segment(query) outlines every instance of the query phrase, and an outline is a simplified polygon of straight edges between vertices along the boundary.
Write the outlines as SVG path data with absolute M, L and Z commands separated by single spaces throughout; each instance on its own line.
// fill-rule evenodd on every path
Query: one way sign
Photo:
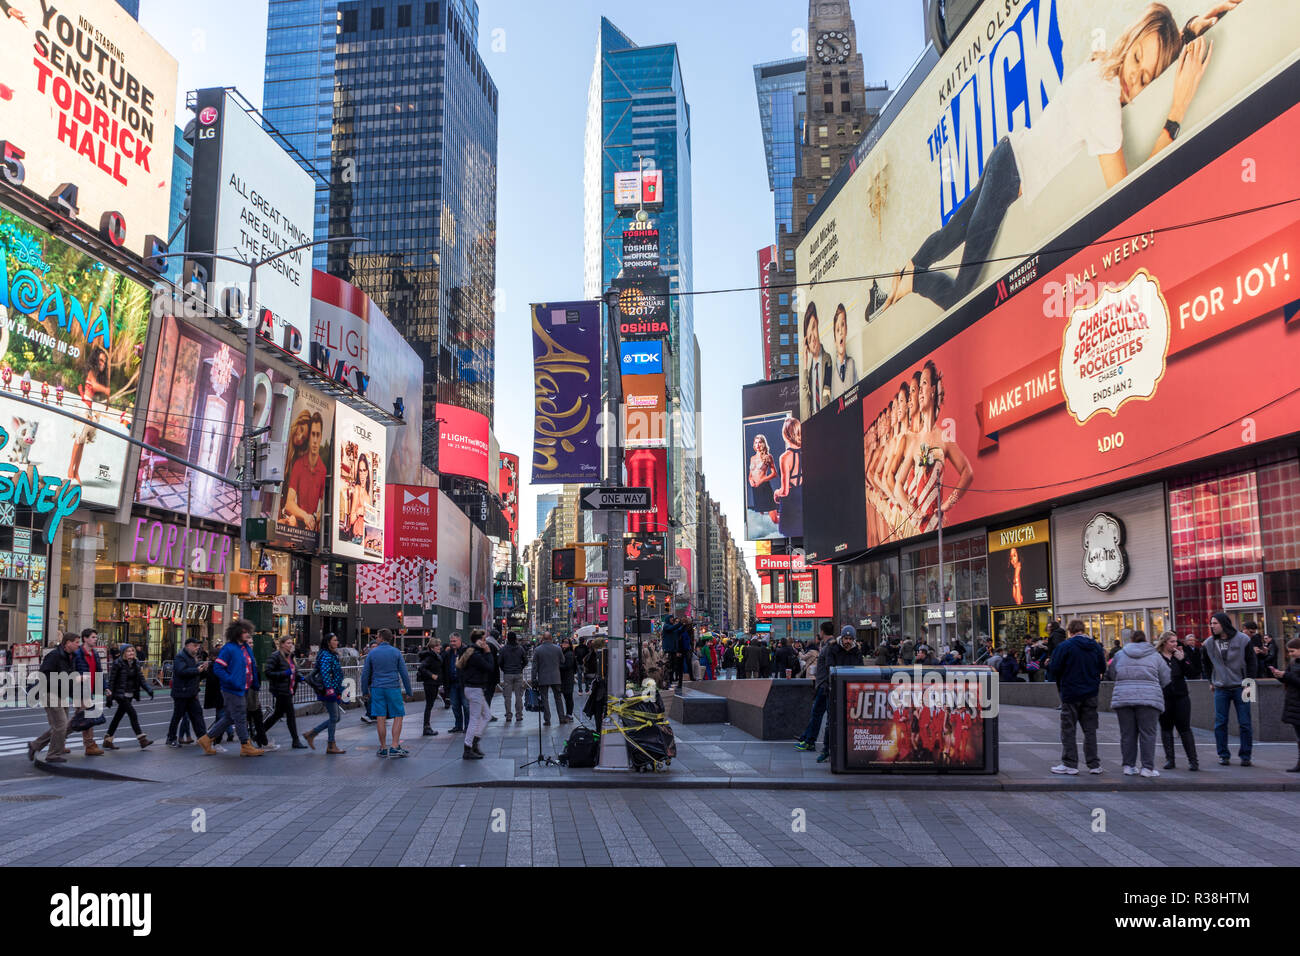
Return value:
M 602 511 L 619 510 L 648 510 L 651 506 L 651 493 L 649 488 L 625 487 L 583 487 L 580 492 L 580 501 L 582 510 Z

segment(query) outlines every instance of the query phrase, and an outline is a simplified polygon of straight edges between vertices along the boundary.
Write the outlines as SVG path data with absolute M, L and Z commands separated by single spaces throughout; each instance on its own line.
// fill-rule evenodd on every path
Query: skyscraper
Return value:
M 478 7 L 472 0 L 414 3 L 391 0 L 269 0 L 264 113 L 331 183 L 317 192 L 316 237 L 358 235 L 368 243 L 332 243 L 325 252 L 317 251 L 317 265 L 357 285 L 375 301 L 424 360 L 424 462 L 435 466 L 437 425 L 434 404 L 441 401 L 493 416 L 496 189 L 498 93 L 476 48 Z
M 139 0 L 117 0 L 118 4 L 134 19 L 139 20 Z
M 668 457 L 669 512 L 677 522 L 668 553 L 671 560 L 673 546 L 695 550 L 697 443 L 696 439 L 697 373 L 692 298 L 681 294 L 693 288 L 690 108 L 686 100 L 677 44 L 637 45 L 607 19 L 602 17 L 589 90 L 584 149 L 584 295 L 593 298 L 600 296 L 621 269 L 621 235 L 628 220 L 619 218 L 614 205 L 614 174 L 652 168 L 662 172 L 663 210 L 655 218 L 660 238 L 660 268 L 670 279 L 672 357 L 668 385 L 669 408 L 675 421 Z

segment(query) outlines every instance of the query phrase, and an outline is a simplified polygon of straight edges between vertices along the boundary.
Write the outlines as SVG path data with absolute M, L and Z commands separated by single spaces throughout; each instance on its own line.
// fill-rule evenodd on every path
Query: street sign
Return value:
M 675 582 L 684 581 L 684 568 L 680 566 L 675 566 L 667 569 L 666 576 L 667 580 Z
M 580 491 L 580 503 L 583 511 L 647 510 L 652 507 L 650 488 L 638 487 L 582 487 Z
M 594 570 L 587 573 L 587 583 L 604 585 L 608 583 L 608 572 L 603 570 L 597 571 Z
M 637 585 L 637 572 L 633 571 L 624 571 L 624 587 L 631 587 Z

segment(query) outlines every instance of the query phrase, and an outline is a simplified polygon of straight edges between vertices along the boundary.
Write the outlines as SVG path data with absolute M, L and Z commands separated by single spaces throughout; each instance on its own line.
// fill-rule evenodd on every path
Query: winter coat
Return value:
M 324 686 L 324 691 L 317 691 L 318 700 L 337 699 L 341 696 L 343 684 L 343 675 L 341 662 L 337 654 L 322 646 L 318 652 L 314 668 L 320 673 Z
M 1006 682 L 1014 682 L 1019 671 L 1019 665 L 1014 655 L 1005 652 L 997 665 L 997 670 L 1001 681 Z
M 138 660 L 128 661 L 120 656 L 111 666 L 107 687 L 114 700 L 131 700 L 138 699 L 143 691 L 152 698 L 154 694 L 143 675 Z
M 171 696 L 175 699 L 190 699 L 198 696 L 201 675 L 198 660 L 186 650 L 182 649 L 174 658 L 171 687 Z
M 291 695 L 301 680 L 297 673 L 297 669 L 292 660 L 292 655 L 287 660 L 281 651 L 277 651 L 268 660 L 266 666 L 266 674 L 269 684 L 269 688 L 273 696 Z
M 440 652 L 427 648 L 419 653 L 416 677 L 422 682 L 430 682 L 436 684 L 442 680 L 443 668 L 443 660 Z
M 519 675 L 523 673 L 527 657 L 526 651 L 517 643 L 513 644 L 508 643 L 502 647 L 498 656 L 501 672 L 506 675 Z
M 239 696 L 244 696 L 248 690 L 257 690 L 260 684 L 257 668 L 251 647 L 234 641 L 226 643 L 211 666 L 217 673 L 223 693 L 229 693 Z
M 1085 634 L 1077 634 L 1064 642 L 1053 652 L 1048 670 L 1049 678 L 1057 683 L 1059 695 L 1062 701 L 1071 703 L 1096 697 L 1099 691 L 1101 678 L 1106 670 L 1106 661 L 1101 645 Z
M 539 645 L 534 653 L 534 667 L 535 683 L 539 686 L 559 685 L 561 681 L 561 669 L 563 658 L 563 653 L 559 646 L 551 642 L 544 642 Z
M 218 675 L 211 665 L 211 660 L 209 659 L 209 668 L 202 677 L 204 693 L 203 700 L 204 709 L 213 708 L 224 708 L 224 700 Z
M 569 685 L 573 682 L 577 664 L 576 657 L 572 650 L 565 651 L 561 649 L 563 654 L 560 669 L 560 681 L 561 685 Z
M 465 687 L 485 688 L 493 685 L 496 671 L 495 663 L 492 653 L 484 651 L 476 646 L 469 648 L 472 652 L 466 661 L 462 670 Z
M 774 657 L 775 677 L 784 678 L 786 669 L 791 669 L 792 675 L 798 672 L 798 655 L 792 647 L 781 644 L 775 652 Z
M 1283 707 L 1282 722 L 1287 723 L 1300 728 L 1300 661 L 1292 661 L 1280 679 L 1285 687 L 1285 695 Z
M 1189 696 L 1187 685 L 1187 655 L 1181 661 L 1176 657 L 1165 658 L 1161 656 L 1170 669 L 1170 681 L 1164 688 L 1164 696 L 1167 707 L 1175 701 Z
M 1165 702 L 1163 688 L 1170 683 L 1171 678 L 1169 666 L 1150 643 L 1144 641 L 1131 643 L 1125 646 L 1115 655 L 1107 669 L 1107 677 L 1115 682 L 1110 708 L 1145 706 L 1153 707 L 1160 712 L 1164 712 Z

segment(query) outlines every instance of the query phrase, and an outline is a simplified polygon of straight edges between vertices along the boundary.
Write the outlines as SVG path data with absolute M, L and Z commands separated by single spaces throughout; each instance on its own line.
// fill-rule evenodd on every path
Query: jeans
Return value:
M 474 740 L 482 736 L 490 720 L 490 708 L 486 701 L 485 689 L 481 687 L 464 687 L 463 692 L 467 705 L 469 715 L 466 727 L 465 736 L 468 745 L 472 744 Z
M 454 730 L 465 730 L 470 722 L 469 709 L 466 702 L 465 689 L 459 682 L 453 682 L 449 689 L 450 702 L 454 721 Z
M 116 712 L 108 727 L 107 736 L 112 737 L 124 717 L 128 717 L 132 730 L 138 738 L 142 733 L 138 718 L 131 699 L 127 698 L 116 699 Z
M 522 715 L 524 711 L 524 702 L 525 683 L 523 673 L 517 674 L 503 674 L 501 680 L 505 705 L 506 717 L 510 718 L 514 714 Z
M 1244 700 L 1241 686 L 1225 688 L 1214 688 L 1215 724 L 1214 728 L 1217 752 L 1221 759 L 1230 757 L 1228 741 L 1229 705 L 1235 706 L 1240 734 L 1239 757 L 1243 759 L 1251 759 L 1253 747 L 1253 731 L 1249 704 Z
M 826 713 L 828 701 L 828 685 L 822 683 L 816 690 L 810 720 L 800 739 L 810 747 L 815 745 L 822 721 Z
M 551 719 L 548 697 L 548 691 L 553 695 L 556 705 L 557 716 L 564 716 L 565 710 L 560 685 L 538 685 L 543 711 L 544 722 L 549 724 Z
M 293 742 L 297 743 L 299 739 L 293 702 L 292 694 L 274 694 L 275 705 L 271 717 L 264 722 L 263 730 L 268 731 L 282 716 L 285 720 Z
M 202 736 L 205 732 L 205 724 L 202 712 L 202 708 L 196 696 L 187 698 L 173 698 L 173 712 L 169 726 L 167 736 L 167 741 L 176 741 L 181 732 L 181 726 L 188 717 L 188 724 Z
M 33 742 L 34 751 L 38 751 L 48 745 L 50 756 L 61 756 L 65 747 L 69 717 L 66 707 L 45 707 L 44 712 L 50 727 Z
M 1068 767 L 1078 768 L 1078 753 L 1076 727 L 1082 727 L 1084 737 L 1084 760 L 1089 770 L 1100 766 L 1097 744 L 1098 716 L 1098 698 L 1093 696 L 1085 699 L 1066 702 L 1062 700 L 1060 710 L 1060 732 L 1062 747 L 1062 764 Z
M 244 695 L 239 695 L 223 690 L 224 706 L 217 720 L 208 731 L 209 738 L 214 741 L 233 726 L 236 734 L 241 744 L 248 743 L 250 738 L 247 723 L 247 705 Z
M 325 709 L 327 718 L 309 732 L 313 737 L 324 730 L 328 730 L 328 744 L 335 744 L 335 731 L 339 718 L 339 702 L 337 698 L 324 698 L 320 700 Z
M 1009 207 L 1019 196 L 1021 183 L 1015 157 L 1008 138 L 1003 137 L 994 148 L 979 179 L 962 204 L 943 227 L 930 235 L 912 258 L 913 267 L 918 271 L 913 280 L 913 290 L 946 310 L 952 307 L 973 289 L 981 273 Z M 954 276 L 947 271 L 924 272 L 934 263 L 948 256 L 964 243 L 961 265 Z
M 1115 708 L 1120 727 L 1122 764 L 1127 767 L 1137 767 L 1140 752 L 1141 767 L 1145 769 L 1154 769 L 1157 724 L 1160 711 L 1150 706 L 1123 706 Z

